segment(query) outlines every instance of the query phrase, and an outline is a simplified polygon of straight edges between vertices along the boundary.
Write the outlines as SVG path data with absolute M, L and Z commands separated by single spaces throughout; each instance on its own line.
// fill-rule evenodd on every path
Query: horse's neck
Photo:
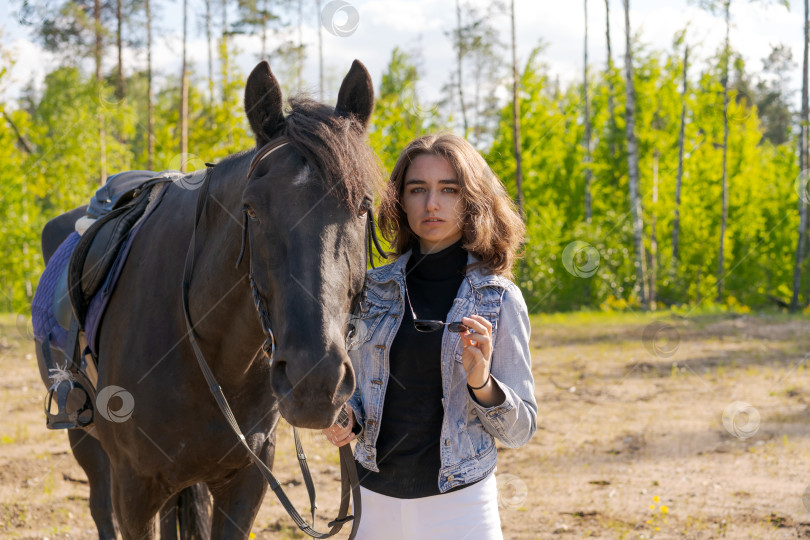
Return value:
M 252 360 L 264 339 L 254 306 L 248 277 L 249 271 L 249 258 L 246 253 L 237 268 L 236 263 L 239 256 L 242 233 L 241 210 L 241 196 L 244 186 L 212 177 L 204 212 L 197 229 L 197 253 L 195 257 L 193 278 L 191 282 L 190 299 L 192 314 L 196 314 L 198 320 L 192 320 L 212 369 L 224 386 L 230 382 L 237 386 L 242 378 L 250 375 Z

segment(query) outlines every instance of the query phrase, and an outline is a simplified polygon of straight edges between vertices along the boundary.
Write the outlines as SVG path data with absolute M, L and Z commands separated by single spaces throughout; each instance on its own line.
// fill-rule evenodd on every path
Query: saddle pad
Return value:
M 40 341 L 44 341 L 46 337 L 50 336 L 51 346 L 64 350 L 67 339 L 67 330 L 58 324 L 53 308 L 53 295 L 60 277 L 65 269 L 76 246 L 81 238 L 77 232 L 72 232 L 60 245 L 50 259 L 36 289 L 32 304 L 32 321 L 35 338 Z

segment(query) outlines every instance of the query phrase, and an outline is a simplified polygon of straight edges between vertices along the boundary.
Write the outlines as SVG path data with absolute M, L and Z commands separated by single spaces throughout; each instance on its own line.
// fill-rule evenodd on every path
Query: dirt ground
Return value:
M 699 316 L 577 314 L 533 317 L 533 367 L 539 412 L 537 433 L 529 444 L 517 450 L 499 448 L 498 483 L 503 530 L 505 539 L 568 538 L 810 538 L 810 374 L 808 370 L 810 318 L 779 315 L 703 315 Z M 94 538 L 96 532 L 87 506 L 88 490 L 85 474 L 72 457 L 66 433 L 46 431 L 42 409 L 43 392 L 25 318 L 0 315 L 0 405 L 0 536 L 7 538 Z M 317 432 L 304 432 L 304 442 L 319 489 L 319 528 L 334 515 L 339 492 L 337 452 Z M 281 425 L 275 471 L 302 513 L 307 509 L 289 426 Z M 304 538 L 269 492 L 254 525 L 251 538 Z

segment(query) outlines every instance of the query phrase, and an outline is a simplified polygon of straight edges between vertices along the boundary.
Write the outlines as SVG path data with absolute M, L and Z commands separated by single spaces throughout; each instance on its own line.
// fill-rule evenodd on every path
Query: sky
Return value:
M 304 0 L 309 12 L 305 14 L 303 40 L 309 44 L 304 78 L 313 94 L 317 94 L 317 24 L 324 19 L 323 42 L 325 70 L 333 99 L 339 81 L 356 58 L 364 62 L 377 86 L 394 47 L 418 52 L 423 62 L 423 82 L 418 88 L 428 100 L 438 97 L 440 88 L 448 82 L 455 67 L 453 50 L 446 33 L 455 25 L 455 0 L 322 0 L 322 17 L 318 16 L 314 0 Z M 584 42 L 584 1 L 515 0 L 518 62 L 524 63 L 532 49 L 542 42 L 547 45 L 542 59 L 563 84 L 581 78 Z M 795 93 L 791 101 L 798 107 L 802 56 L 803 2 L 790 0 L 790 11 L 783 6 L 738 0 L 732 3 L 731 46 L 743 55 L 751 71 L 759 71 L 772 45 L 784 44 L 792 50 L 796 68 L 790 84 Z M 630 22 L 633 30 L 645 44 L 659 50 L 671 50 L 674 34 L 689 24 L 689 41 L 699 61 L 713 54 L 721 44 L 724 34 L 723 21 L 686 0 L 631 0 Z M 45 73 L 58 65 L 58 60 L 42 50 L 33 40 L 30 28 L 19 24 L 17 9 L 22 0 L 2 0 L 0 7 L 0 48 L 11 53 L 16 62 L 0 83 L 0 100 L 13 102 L 23 87 L 31 81 L 40 86 Z M 153 56 L 154 70 L 165 75 L 179 73 L 181 44 L 179 30 L 182 21 L 179 1 L 164 1 Z M 602 69 L 606 64 L 605 1 L 588 2 L 589 43 L 588 50 L 591 69 Z M 610 28 L 614 61 L 622 66 L 625 47 L 623 2 L 610 0 Z M 257 61 L 261 49 L 259 37 L 242 35 L 234 38 L 240 53 L 236 62 L 245 76 Z M 199 75 L 206 73 L 206 45 L 202 28 L 196 23 L 190 25 L 192 36 L 188 47 L 193 67 Z M 131 49 L 126 52 L 125 66 L 145 66 L 145 51 Z M 509 19 L 505 13 L 492 21 L 502 32 L 503 41 L 508 42 L 510 34 Z M 115 64 L 114 49 L 104 59 L 104 70 L 111 70 Z M 504 56 L 504 65 L 512 60 L 507 52 Z M 270 42 L 271 51 L 279 42 Z

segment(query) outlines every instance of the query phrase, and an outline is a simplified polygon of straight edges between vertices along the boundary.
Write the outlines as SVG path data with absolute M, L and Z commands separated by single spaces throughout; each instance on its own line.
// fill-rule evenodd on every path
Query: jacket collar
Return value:
M 408 250 L 393 262 L 384 266 L 369 271 L 368 276 L 378 283 L 383 283 L 395 280 L 399 282 L 403 282 L 406 265 L 412 254 L 412 250 Z M 478 267 L 467 272 L 467 275 L 473 287 L 477 289 L 481 287 L 490 286 L 495 286 L 506 288 L 507 284 L 506 278 L 493 274 L 485 273 L 482 268 Z M 470 252 L 468 252 L 468 265 L 481 261 Z

